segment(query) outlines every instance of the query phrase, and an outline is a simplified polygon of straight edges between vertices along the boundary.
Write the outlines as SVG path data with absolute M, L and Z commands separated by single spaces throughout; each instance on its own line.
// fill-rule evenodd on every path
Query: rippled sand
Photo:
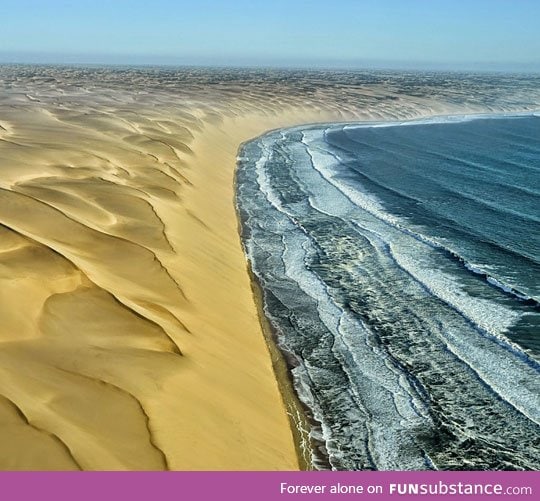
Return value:
M 385 73 L 344 73 L 223 70 L 120 69 L 0 66 L 0 442 L 0 469 L 297 469 L 299 464 L 288 419 L 261 328 L 238 235 L 233 184 L 238 144 L 271 128 L 316 121 L 399 119 L 436 114 L 536 109 L 540 106 L 539 78 Z

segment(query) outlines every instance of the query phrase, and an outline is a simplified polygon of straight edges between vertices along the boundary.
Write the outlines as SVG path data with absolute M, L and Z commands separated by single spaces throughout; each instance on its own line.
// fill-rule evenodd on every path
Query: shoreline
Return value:
M 308 409 L 299 399 L 294 386 L 290 365 L 287 361 L 285 355 L 279 347 L 277 335 L 265 313 L 264 308 L 263 290 L 247 258 L 242 238 L 242 226 L 237 201 L 237 166 L 233 177 L 234 205 L 237 222 L 237 230 L 245 260 L 246 270 L 248 274 L 252 293 L 262 334 L 264 338 L 284 408 L 288 419 L 300 471 L 314 471 L 313 460 L 314 449 L 310 435 Z M 241 152 L 245 141 L 239 144 L 237 152 Z M 255 140 L 253 138 L 246 141 Z
M 237 450 L 228 449 L 228 453 L 235 456 L 234 464 L 247 466 L 234 469 L 296 470 L 308 468 L 311 462 L 309 457 L 310 451 L 302 450 L 301 442 L 306 439 L 301 430 L 306 427 L 304 416 L 289 379 L 288 369 L 265 323 L 266 318 L 261 310 L 241 241 L 235 201 L 236 162 L 239 145 L 271 128 L 293 126 L 314 118 L 317 114 L 294 110 L 270 117 L 257 113 L 246 113 L 240 117 L 223 117 L 219 124 L 207 124 L 191 145 L 194 154 L 189 177 L 192 186 L 184 194 L 184 204 L 191 216 L 181 224 L 192 239 L 173 244 L 184 262 L 197 273 L 188 275 L 175 263 L 166 263 L 167 268 L 176 276 L 190 294 L 190 301 L 196 308 L 191 312 L 184 312 L 183 318 L 194 333 L 209 328 L 216 332 L 212 338 L 198 344 L 198 360 L 204 362 L 204 353 L 220 339 L 219 365 L 212 369 L 216 381 L 223 378 L 224 371 L 228 373 L 236 388 L 220 386 L 234 402 L 234 407 L 223 408 L 214 418 L 219 419 L 222 411 L 238 413 L 241 408 L 247 409 L 242 402 L 249 399 L 250 416 L 244 411 L 238 424 L 245 438 L 244 446 Z M 200 469 L 221 469 L 216 463 L 210 464 L 201 452 Z M 179 217 L 174 212 L 164 218 L 165 224 L 170 228 Z M 189 357 L 190 351 L 184 339 L 181 344 Z M 196 234 L 198 250 L 194 253 L 193 240 Z M 227 369 L 221 367 L 222 363 L 229 365 Z M 227 436 L 226 442 L 235 439 Z M 326 115 L 325 120 L 334 118 Z
M 319 450 L 325 448 L 325 442 L 316 440 L 311 434 L 314 428 L 319 429 L 320 425 L 312 415 L 310 410 L 300 399 L 294 386 L 294 380 L 292 372 L 295 364 L 288 360 L 292 358 L 292 354 L 288 355 L 279 346 L 278 334 L 265 313 L 264 306 L 263 289 L 253 270 L 245 250 L 242 238 L 242 224 L 238 208 L 237 193 L 237 168 L 236 166 L 234 177 L 235 208 L 238 225 L 238 233 L 246 260 L 246 269 L 249 276 L 254 302 L 256 306 L 261 330 L 265 340 L 284 407 L 287 415 L 298 460 L 300 471 L 317 471 L 316 463 L 319 462 L 323 469 L 331 469 L 326 451 Z M 242 151 L 244 144 L 277 130 L 286 129 L 290 127 L 279 127 L 274 129 L 270 129 L 241 143 L 238 148 L 238 154 Z M 293 125 L 292 128 L 303 127 L 303 125 Z M 307 127 L 317 125 L 310 123 Z
M 251 266 L 255 269 L 268 290 L 269 304 L 269 317 L 283 335 L 286 345 L 296 346 L 294 351 L 301 361 L 306 353 L 311 354 L 311 347 L 317 344 L 317 336 L 312 343 L 310 335 L 318 330 L 308 320 L 303 308 L 311 313 L 309 318 L 314 318 L 314 313 L 308 308 L 307 299 L 305 305 L 295 299 L 304 290 L 306 295 L 316 304 L 319 312 L 320 297 L 308 290 L 308 280 L 301 281 L 303 275 L 297 270 L 303 267 L 299 241 L 303 242 L 301 237 L 294 239 L 287 236 L 295 231 L 301 234 L 310 233 L 306 228 L 313 228 L 313 219 L 303 218 L 305 209 L 303 205 L 298 210 L 296 201 L 312 195 L 317 202 L 320 211 L 324 190 L 305 175 L 309 181 L 301 185 L 302 176 L 305 170 L 303 158 L 298 154 L 298 164 L 292 164 L 291 158 L 295 159 L 292 146 L 289 150 L 283 144 L 287 145 L 302 141 L 308 149 L 313 143 L 315 149 L 323 140 L 316 141 L 307 132 L 304 136 L 299 133 L 302 129 L 309 129 L 310 125 L 270 131 L 270 139 L 265 139 L 266 134 L 253 141 L 253 145 L 247 146 L 245 155 L 239 154 L 239 163 L 241 188 L 237 191 L 242 195 L 239 212 L 245 225 L 244 230 L 245 245 L 249 252 Z M 525 124 L 534 123 L 534 127 L 538 126 L 536 112 L 501 116 L 486 113 L 482 118 L 500 117 L 505 119 L 510 128 L 514 122 L 510 118 L 529 119 Z M 312 383 L 315 370 L 303 382 L 295 386 L 301 390 Z M 325 124 L 316 127 L 321 135 L 326 127 L 352 125 L 346 122 L 335 124 Z M 310 367 L 322 367 L 319 363 L 323 358 L 308 358 Z M 356 199 L 344 190 L 344 196 L 354 204 Z M 307 245 L 302 245 L 304 262 L 306 263 Z M 328 162 L 321 161 L 317 164 L 311 155 L 312 164 L 325 166 Z M 519 362 L 525 372 L 529 369 L 526 359 L 525 363 Z M 484 124 L 466 124 L 465 127 L 480 127 Z M 328 387 L 328 380 L 322 380 L 320 387 Z M 306 190 L 294 190 L 295 182 Z M 297 291 L 294 286 L 294 280 L 302 284 Z M 505 339 L 507 347 L 513 348 L 510 339 Z M 480 328 L 480 337 L 482 343 L 485 330 Z M 493 121 L 485 127 L 498 127 Z M 339 172 L 337 168 L 332 173 L 339 177 Z M 332 176 L 328 174 L 322 176 L 327 180 Z M 318 207 L 310 203 L 316 213 Z M 267 162 L 266 167 L 261 167 L 261 162 Z M 281 261 L 289 262 L 283 268 Z M 482 366 L 483 374 L 487 374 L 486 368 Z M 409 130 L 408 134 L 414 134 L 415 130 Z M 286 253 L 291 260 L 284 259 Z M 312 167 L 320 174 L 318 167 Z M 522 412 L 521 406 L 514 406 Z M 501 345 L 497 338 L 494 343 Z M 493 283 L 483 284 L 493 287 Z M 332 408 L 328 407 L 330 417 Z M 320 239 L 315 238 L 315 242 L 319 243 Z M 518 354 L 522 354 L 523 350 L 518 350 Z M 340 428 L 338 419 L 336 428 Z M 285 175 L 290 170 L 293 174 Z M 467 322 L 474 322 L 465 317 Z M 531 410 L 527 416 L 534 414 Z M 502 381 L 502 389 L 506 383 Z M 280 161 L 282 154 L 285 159 Z M 341 144 L 336 138 L 336 144 Z M 274 186 L 272 179 L 277 182 Z M 363 206 L 356 201 L 356 205 Z M 485 324 L 479 322 L 480 327 Z M 403 126 L 414 122 L 410 121 Z M 274 152 L 273 158 L 270 152 Z
M 6 452 L 0 459 L 0 469 L 161 470 L 295 470 L 302 466 L 301 435 L 292 440 L 296 430 L 306 427 L 290 421 L 287 407 L 294 398 L 285 361 L 269 330 L 242 249 L 233 189 L 240 144 L 276 128 L 371 120 L 409 120 L 415 117 L 486 110 L 481 101 L 468 99 L 482 85 L 472 78 L 449 90 L 444 78 L 445 93 L 433 93 L 431 84 L 408 96 L 411 76 L 395 78 L 389 87 L 386 76 L 305 73 L 291 81 L 271 74 L 252 75 L 240 72 L 233 80 L 223 74 L 218 87 L 214 71 L 165 78 L 161 73 L 98 71 L 81 75 L 53 67 L 34 68 L 30 79 L 23 68 L 0 68 L 0 150 L 3 170 L 0 194 L 0 292 L 0 336 L 1 346 L 0 416 L 11 424 L 0 433 Z M 517 98 L 539 103 L 529 96 L 535 82 L 523 83 L 517 90 L 502 81 L 500 88 L 488 87 L 486 99 L 504 113 Z
M 310 433 L 313 426 L 317 427 L 321 426 L 311 415 L 311 410 L 300 400 L 294 385 L 292 371 L 294 364 L 288 361 L 287 355 L 279 346 L 278 335 L 265 313 L 262 287 L 252 268 L 249 260 L 246 255 L 247 271 L 249 275 L 254 299 L 257 309 L 262 332 L 267 344 L 279 389 L 286 409 L 301 469 L 315 469 L 313 463 L 307 455 L 311 453 L 311 460 L 317 457 L 329 467 L 326 454 L 316 450 L 320 447 L 324 448 L 325 444 L 321 441 L 318 447 Z M 458 123 L 471 120 L 517 118 L 537 115 L 538 110 L 530 110 L 521 112 L 462 113 L 439 115 L 427 115 L 405 120 L 373 121 L 339 121 L 306 123 L 269 129 L 241 143 L 238 148 L 238 155 L 242 151 L 244 144 L 275 132 L 286 130 L 303 130 L 327 126 L 374 127 Z M 242 223 L 238 212 L 236 169 L 235 170 L 234 182 L 235 198 L 235 208 L 238 221 L 238 234 L 242 240 Z M 242 241 L 242 248 L 245 254 L 244 245 Z
M 294 388 L 291 371 L 291 366 L 287 361 L 285 355 L 278 345 L 277 335 L 265 314 L 263 304 L 262 289 L 248 262 L 248 272 L 250 277 L 254 300 L 257 308 L 262 332 L 266 342 L 273 369 L 288 419 L 299 464 L 299 470 L 304 471 L 311 471 L 315 469 L 312 460 L 315 453 L 310 434 L 310 425 L 309 410 L 299 399 Z

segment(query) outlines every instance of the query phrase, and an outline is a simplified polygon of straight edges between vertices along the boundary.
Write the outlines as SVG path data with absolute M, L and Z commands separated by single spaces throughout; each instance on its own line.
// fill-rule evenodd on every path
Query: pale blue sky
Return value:
M 295 66 L 472 68 L 479 62 L 479 69 L 540 69 L 540 0 L 236 0 L 152 0 L 0 0 L 0 62 L 51 62 Z

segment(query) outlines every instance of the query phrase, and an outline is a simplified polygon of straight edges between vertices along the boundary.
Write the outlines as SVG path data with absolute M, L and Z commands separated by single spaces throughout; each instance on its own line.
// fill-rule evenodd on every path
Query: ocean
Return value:
M 331 124 L 308 126 L 272 131 L 243 145 L 238 157 L 237 200 L 244 247 L 254 274 L 263 291 L 263 307 L 291 369 L 294 386 L 310 417 L 314 468 L 343 470 L 490 469 L 540 470 L 540 119 L 539 115 L 442 117 L 408 122 Z

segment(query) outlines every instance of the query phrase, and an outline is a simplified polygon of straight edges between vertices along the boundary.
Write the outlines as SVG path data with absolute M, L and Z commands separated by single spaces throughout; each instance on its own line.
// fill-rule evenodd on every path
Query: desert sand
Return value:
M 120 69 L 0 66 L 0 442 L 0 469 L 47 470 L 273 470 L 306 467 L 293 437 L 297 434 L 285 382 L 278 384 L 270 352 L 263 330 L 239 236 L 234 200 L 234 176 L 238 146 L 271 128 L 322 121 L 402 119 L 436 114 L 534 109 L 540 102 L 540 91 L 532 83 L 482 88 L 477 80 L 450 75 L 436 88 L 429 79 L 412 86 L 404 76 L 371 74 L 359 81 L 348 74 L 196 70 Z

